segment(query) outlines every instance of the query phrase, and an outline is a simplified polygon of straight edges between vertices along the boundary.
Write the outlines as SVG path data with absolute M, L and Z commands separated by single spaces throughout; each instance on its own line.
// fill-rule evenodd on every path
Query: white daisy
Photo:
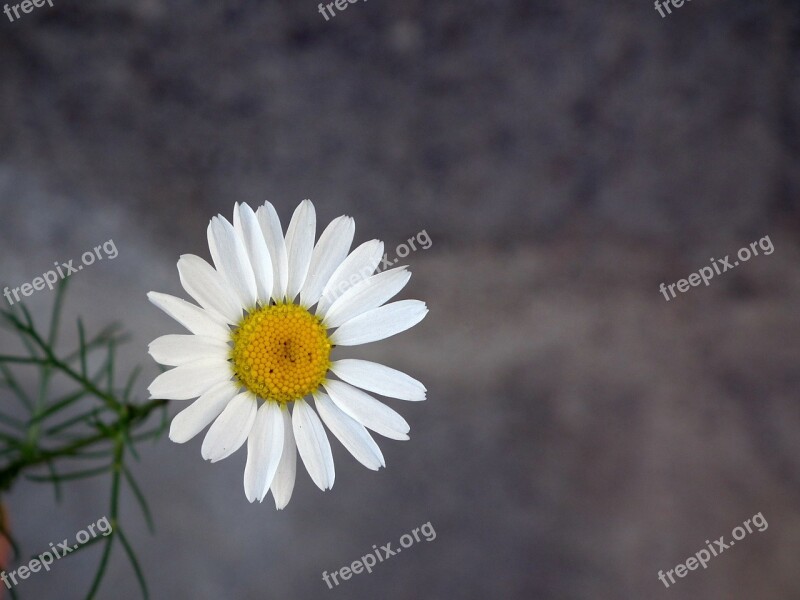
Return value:
M 279 510 L 288 504 L 294 487 L 297 449 L 314 483 L 324 491 L 334 484 L 334 463 L 322 422 L 360 463 L 374 471 L 385 465 L 383 455 L 367 429 L 394 440 L 408 440 L 409 424 L 397 413 L 367 392 L 404 400 L 425 400 L 426 389 L 420 382 L 401 372 L 374 362 L 352 359 L 331 360 L 333 347 L 364 344 L 397 334 L 421 322 L 428 310 L 420 300 L 388 301 L 406 285 L 411 274 L 403 267 L 375 273 L 384 251 L 380 240 L 367 241 L 348 254 L 354 237 L 354 220 L 344 215 L 330 222 L 315 245 L 316 216 L 313 204 L 307 199 L 296 208 L 284 238 L 277 212 L 269 202 L 254 212 L 247 204 L 235 205 L 232 225 L 222 215 L 212 219 L 207 230 L 213 266 L 196 255 L 182 255 L 177 265 L 183 288 L 200 306 L 167 294 L 149 292 L 148 299 L 189 330 L 192 335 L 166 335 L 151 342 L 149 352 L 157 362 L 174 368 L 158 376 L 149 387 L 152 398 L 195 401 L 172 419 L 169 439 L 183 444 L 211 424 L 202 445 L 202 457 L 213 462 L 226 458 L 247 442 L 244 488 L 248 501 L 262 500 L 270 489 Z

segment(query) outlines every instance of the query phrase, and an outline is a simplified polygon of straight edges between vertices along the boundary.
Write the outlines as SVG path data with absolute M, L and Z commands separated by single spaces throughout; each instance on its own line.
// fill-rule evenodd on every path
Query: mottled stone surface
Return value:
M 120 255 L 87 268 L 71 280 L 65 344 L 75 341 L 73 319 L 82 314 L 91 330 L 121 319 L 133 336 L 120 355 L 126 370 L 145 364 L 139 395 L 158 370 L 146 355 L 147 342 L 178 327 L 145 300 L 147 290 L 181 293 L 174 263 L 182 252 L 208 256 L 204 227 L 217 211 L 229 215 L 234 201 L 274 201 L 285 222 L 300 198 L 314 199 L 321 222 L 345 212 L 356 218 L 356 242 L 382 237 L 390 250 L 424 228 L 434 245 L 407 257 L 415 276 L 402 296 L 424 298 L 432 312 L 419 328 L 356 352 L 407 371 L 428 385 L 428 403 L 391 402 L 412 424 L 411 442 L 380 441 L 389 467 L 375 474 L 362 468 L 335 441 L 336 485 L 323 495 L 301 470 L 294 498 L 285 511 L 246 502 L 242 487 L 244 451 L 214 466 L 202 462 L 199 438 L 181 447 L 166 440 L 144 447 L 135 471 L 152 506 L 159 531 L 150 537 L 129 493 L 122 504 L 129 536 L 139 552 L 154 598 L 459 598 L 792 600 L 800 595 L 800 473 L 798 211 L 800 207 L 798 21 L 795 3 L 694 0 L 662 20 L 650 2 L 357 2 L 327 23 L 312 3 L 58 1 L 0 29 L 0 281 L 16 286 L 112 238 Z M 107 513 L 106 481 L 70 485 L 58 507 L 48 487 L 22 481 L 10 498 L 12 524 L 30 552 L 66 538 Z M 95 550 L 63 560 L 20 586 L 21 598 L 82 598 L 99 556 Z M 333 571 L 430 520 L 437 535 L 329 592 L 321 571 Z M 666 591 L 657 577 L 760 511 L 770 524 Z M 775 249 L 667 303 L 658 284 L 670 283 L 768 234 Z M 100 598 L 137 598 L 136 581 L 118 546 Z M 25 301 L 36 315 L 46 315 L 52 294 L 43 290 Z M 2 351 L 14 348 L 6 332 L 0 332 Z

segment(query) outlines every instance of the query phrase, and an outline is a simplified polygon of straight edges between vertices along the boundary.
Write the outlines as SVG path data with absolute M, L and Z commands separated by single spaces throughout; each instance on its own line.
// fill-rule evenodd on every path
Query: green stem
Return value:
M 30 362 L 38 362 L 38 364 L 49 365 L 57 369 L 72 379 L 79 383 L 88 391 L 103 401 L 111 407 L 115 409 L 117 405 L 116 399 L 112 394 L 104 392 L 99 388 L 89 379 L 83 375 L 73 370 L 69 365 L 57 358 L 50 347 L 40 336 L 36 330 L 31 327 L 19 323 L 32 338 L 45 355 L 45 359 L 20 359 L 16 362 L 23 360 Z M 0 361 L 4 360 L 4 357 L 0 357 Z
M 21 458 L 10 463 L 0 471 L 0 489 L 9 489 L 16 478 L 23 470 L 66 456 L 75 455 L 79 450 L 109 439 L 108 431 L 98 433 L 52 450 L 33 449 L 30 454 L 26 455 Z M 129 404 L 123 405 L 122 414 L 116 422 L 109 426 L 110 430 L 120 432 L 146 419 L 152 411 L 166 404 L 167 400 L 152 400 L 144 405 L 135 405 Z

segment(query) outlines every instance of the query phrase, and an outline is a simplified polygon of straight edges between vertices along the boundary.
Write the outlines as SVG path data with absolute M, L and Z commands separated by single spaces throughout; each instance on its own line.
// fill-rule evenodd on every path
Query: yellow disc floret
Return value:
M 231 355 L 234 374 L 240 384 L 260 397 L 286 403 L 302 398 L 317 389 L 324 379 L 330 365 L 330 353 L 332 345 L 320 320 L 301 306 L 289 303 L 281 303 L 258 308 L 248 314 L 232 332 L 233 347 Z

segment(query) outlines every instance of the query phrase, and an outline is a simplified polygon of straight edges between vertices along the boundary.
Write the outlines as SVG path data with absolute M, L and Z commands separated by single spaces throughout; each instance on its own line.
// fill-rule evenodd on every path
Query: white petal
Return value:
M 354 420 L 338 408 L 326 394 L 320 392 L 314 395 L 316 407 L 324 423 L 343 445 L 361 464 L 372 470 L 378 470 L 381 466 L 385 466 L 385 461 L 380 449 L 363 425 Z
M 405 267 L 401 267 L 376 274 L 360 282 L 348 290 L 337 299 L 326 313 L 324 324 L 330 328 L 339 326 L 357 316 L 382 305 L 398 293 L 409 281 L 411 274 Z
M 331 364 L 331 371 L 341 379 L 357 387 L 389 397 L 412 401 L 421 401 L 426 399 L 426 388 L 422 383 L 402 372 L 374 362 L 356 359 L 342 359 Z
M 255 420 L 257 409 L 257 400 L 251 392 L 243 392 L 233 398 L 209 429 L 204 439 L 201 449 L 201 454 L 204 459 L 216 462 L 227 457 L 240 448 L 247 439 Z
M 198 397 L 219 382 L 231 379 L 232 375 L 231 365 L 227 361 L 215 359 L 204 359 L 178 366 L 157 376 L 148 388 L 152 398 L 159 398 L 173 400 L 186 400 Z
M 352 286 L 373 274 L 379 263 L 383 254 L 383 243 L 377 240 L 372 240 L 362 244 L 351 253 L 332 274 L 324 289 L 317 307 L 317 315 L 325 316 L 327 310 L 335 300 Z
M 240 202 L 235 202 L 234 206 L 232 222 L 235 231 L 243 242 L 242 233 L 242 229 L 240 211 Z
M 226 381 L 215 385 L 175 416 L 171 423 L 169 437 L 174 443 L 185 443 L 191 439 L 217 418 L 238 391 L 238 387 L 233 381 Z
M 230 335 L 230 330 L 222 319 L 178 297 L 152 291 L 147 294 L 148 300 L 183 326 L 193 334 L 211 336 L 227 340 Z
M 251 308 L 255 305 L 257 297 L 257 288 L 254 273 L 243 240 L 237 235 L 233 226 L 222 215 L 211 219 L 207 231 L 208 242 L 213 261 L 217 271 L 221 274 L 243 307 Z
M 178 262 L 178 268 L 181 282 L 185 290 L 205 309 L 229 323 L 234 324 L 242 317 L 242 305 L 229 287 L 224 278 L 209 264 L 203 259 L 195 255 L 187 254 L 181 256 Z
M 268 250 L 272 262 L 273 282 L 272 298 L 279 301 L 285 296 L 288 277 L 288 260 L 285 241 L 280 221 L 274 206 L 267 201 L 263 206 L 258 208 L 256 213 Z M 288 495 L 291 496 L 291 488 Z
M 344 382 L 328 380 L 323 385 L 336 405 L 345 413 L 366 427 L 385 437 L 398 440 L 407 440 L 410 427 L 403 417 L 387 406 L 366 393 Z
M 333 459 L 329 442 L 319 418 L 310 406 L 303 400 L 297 400 L 294 404 L 292 419 L 294 433 L 298 451 L 314 483 L 323 491 L 331 488 L 334 482 L 335 473 Z
M 230 348 L 226 342 L 215 337 L 195 335 L 179 335 L 172 334 L 159 337 L 149 344 L 149 353 L 159 364 L 173 366 L 204 359 L 211 358 L 226 362 Z
M 424 302 L 417 300 L 401 300 L 368 311 L 344 323 L 329 337 L 334 345 L 349 346 L 363 344 L 383 339 L 404 331 L 417 324 L 424 318 L 428 311 Z
M 235 208 L 234 227 L 242 240 L 246 249 L 255 278 L 257 290 L 258 300 L 264 303 L 268 302 L 272 295 L 273 287 L 273 271 L 272 260 L 256 214 L 248 204 L 237 204 Z
M 333 273 L 347 256 L 353 240 L 355 230 L 354 219 L 347 216 L 342 216 L 333 220 L 322 233 L 313 251 L 307 277 L 300 294 L 301 305 L 311 306 L 317 303 L 325 286 Z
M 282 509 L 287 505 L 291 498 L 295 482 L 296 474 L 296 463 L 297 455 L 295 442 L 293 432 L 292 420 L 288 410 L 285 406 L 281 405 L 281 414 L 283 422 L 284 442 L 280 460 L 275 476 L 270 487 L 278 510 Z
M 257 499 L 261 502 L 269 489 L 279 464 L 284 443 L 284 423 L 278 403 L 266 400 L 258 410 L 255 421 L 248 437 L 248 450 L 244 476 L 244 483 L 246 498 L 252 503 Z
M 316 217 L 314 207 L 310 200 L 304 200 L 294 212 L 286 233 L 286 242 L 288 261 L 288 276 L 286 298 L 293 301 L 298 294 L 305 281 L 313 251 L 316 226 Z

